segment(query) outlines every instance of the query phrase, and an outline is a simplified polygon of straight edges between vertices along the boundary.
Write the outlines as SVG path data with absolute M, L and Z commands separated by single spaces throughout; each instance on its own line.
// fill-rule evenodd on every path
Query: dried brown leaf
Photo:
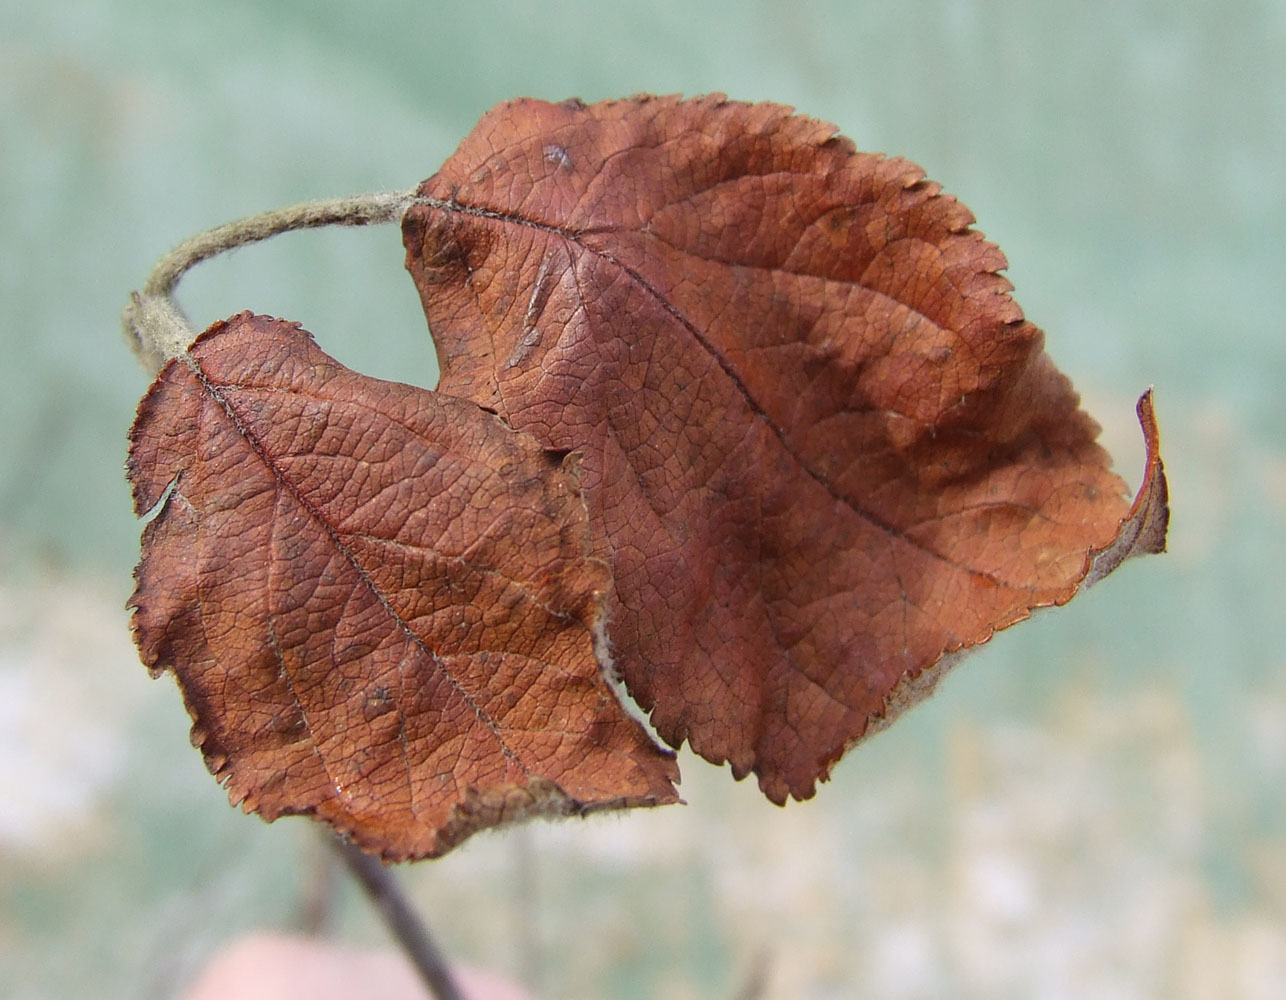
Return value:
M 1133 523 L 1124 490 L 1074 392 L 1043 351 L 1043 337 L 1010 297 L 1003 254 L 972 228 L 973 216 L 909 162 L 859 152 L 831 126 L 775 106 L 730 103 L 718 97 L 692 101 L 644 98 L 598 104 L 511 101 L 486 115 L 403 218 L 408 266 L 420 291 L 443 369 L 441 391 L 475 400 L 552 449 L 580 449 L 593 550 L 611 564 L 608 633 L 617 666 L 663 738 L 758 779 L 769 798 L 807 797 L 849 745 L 924 694 L 955 655 L 1044 606 L 1070 600 L 1100 553 Z
M 601 674 L 593 646 L 610 577 L 603 562 L 589 556 L 577 456 L 556 456 L 469 402 L 355 374 L 328 357 L 295 325 L 244 313 L 205 332 L 184 359 L 168 363 L 141 404 L 132 434 L 129 467 L 138 514 L 159 509 L 145 529 L 132 621 L 143 660 L 155 672 L 173 669 L 194 720 L 193 739 L 234 800 L 270 819 L 286 813 L 312 813 L 390 860 L 440 854 L 476 830 L 523 818 L 675 801 L 676 765 L 621 708 Z

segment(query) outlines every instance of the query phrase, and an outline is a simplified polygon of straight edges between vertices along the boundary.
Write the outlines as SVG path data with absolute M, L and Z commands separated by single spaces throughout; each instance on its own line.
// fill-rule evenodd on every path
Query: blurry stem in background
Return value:
M 533 830 L 528 823 L 516 827 L 512 835 L 514 849 L 511 856 L 514 863 L 513 882 L 515 889 L 515 940 L 517 944 L 517 962 L 521 980 L 539 993 L 546 992 L 543 946 L 540 930 L 544 924 L 540 916 L 539 861 L 533 839 Z
M 443 956 L 433 940 L 426 926 L 411 907 L 392 874 L 377 858 L 367 854 L 350 842 L 334 837 L 328 838 L 349 869 L 362 885 L 376 909 L 413 964 L 432 995 L 439 1000 L 465 1000 Z
M 332 835 L 331 830 L 319 831 L 322 837 L 306 839 L 303 862 L 305 881 L 299 901 L 295 923 L 302 932 L 310 937 L 323 938 L 333 936 L 337 922 L 337 891 L 340 885 L 341 869 L 331 848 L 325 843 Z
M 195 335 L 174 298 L 175 289 L 182 276 L 195 265 L 224 252 L 289 231 L 330 226 L 360 226 L 397 222 L 417 197 L 414 191 L 376 193 L 301 204 L 256 215 L 211 229 L 181 243 L 158 261 L 140 292 L 134 292 L 121 317 L 127 340 L 148 372 L 154 373 L 165 361 L 182 356 Z

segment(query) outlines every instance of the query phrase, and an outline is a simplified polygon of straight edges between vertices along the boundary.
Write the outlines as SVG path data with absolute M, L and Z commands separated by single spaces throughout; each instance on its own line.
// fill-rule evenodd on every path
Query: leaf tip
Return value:
M 1113 540 L 1090 555 L 1090 564 L 1082 585 L 1088 587 L 1103 579 L 1128 559 L 1139 555 L 1158 554 L 1165 551 L 1170 513 L 1168 484 L 1160 451 L 1160 438 L 1153 400 L 1154 390 L 1150 386 L 1139 398 L 1136 411 L 1145 440 L 1145 468 L 1142 482 L 1129 511 L 1121 523 Z

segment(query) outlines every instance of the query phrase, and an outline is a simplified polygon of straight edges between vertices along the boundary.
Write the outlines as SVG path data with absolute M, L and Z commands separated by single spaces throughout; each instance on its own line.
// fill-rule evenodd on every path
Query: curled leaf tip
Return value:
M 1168 485 L 1160 450 L 1160 437 L 1153 405 L 1153 391 L 1150 387 L 1139 398 L 1136 409 L 1145 441 L 1145 463 L 1143 480 L 1128 513 L 1122 520 L 1115 536 L 1107 545 L 1093 553 L 1089 569 L 1083 586 L 1091 586 L 1118 568 L 1125 560 L 1140 555 L 1157 554 L 1165 551 L 1170 512 Z

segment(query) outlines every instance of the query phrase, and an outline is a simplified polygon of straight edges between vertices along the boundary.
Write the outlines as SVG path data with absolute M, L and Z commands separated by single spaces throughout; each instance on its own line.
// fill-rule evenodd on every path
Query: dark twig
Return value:
M 433 997 L 439 1000 L 465 1000 L 449 969 L 445 959 L 430 934 L 428 928 L 411 906 L 391 872 L 377 859 L 365 853 L 348 841 L 332 838 L 335 849 L 352 873 L 359 881 L 387 926 L 410 959 Z

